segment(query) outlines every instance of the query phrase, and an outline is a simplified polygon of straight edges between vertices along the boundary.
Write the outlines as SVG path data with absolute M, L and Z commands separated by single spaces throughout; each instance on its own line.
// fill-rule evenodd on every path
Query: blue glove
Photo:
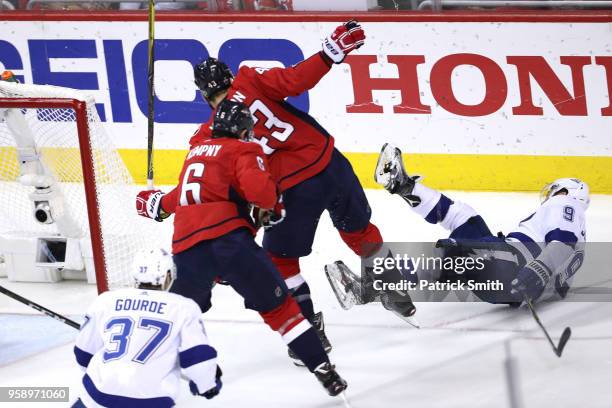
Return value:
M 219 394 L 223 384 L 221 378 L 222 372 L 219 366 L 217 366 L 216 373 L 216 385 L 212 388 L 203 393 L 200 392 L 197 386 L 193 381 L 189 381 L 189 387 L 192 394 L 199 396 L 203 396 L 207 399 L 211 399 Z
M 513 294 L 520 294 L 527 297 L 532 300 L 535 300 L 540 297 L 544 289 L 548 283 L 552 274 L 552 272 L 545 264 L 538 260 L 534 259 L 522 268 L 518 273 L 516 278 L 511 283 L 512 287 L 511 292 Z

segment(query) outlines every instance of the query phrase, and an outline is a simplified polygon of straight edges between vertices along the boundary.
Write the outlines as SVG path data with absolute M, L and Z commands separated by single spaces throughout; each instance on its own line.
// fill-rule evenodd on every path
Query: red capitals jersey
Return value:
M 216 238 L 240 227 L 246 227 L 255 232 L 249 214 L 249 203 L 265 209 L 273 208 L 277 199 L 277 186 L 267 169 L 267 160 L 258 144 L 231 138 L 212 138 L 203 140 L 192 146 L 186 158 L 179 178 L 180 183 L 172 192 L 164 197 L 162 208 L 171 207 L 175 209 L 173 244 L 173 253 L 175 254 L 185 250 L 203 240 Z
M 310 116 L 284 101 L 286 97 L 298 95 L 314 87 L 330 69 L 331 65 L 320 52 L 293 67 L 273 69 L 241 67 L 228 92 L 227 98 L 246 104 L 253 115 L 255 123 L 254 132 L 256 141 L 260 144 L 269 161 L 271 172 L 281 191 L 285 190 L 321 172 L 330 161 L 334 143 L 333 137 Z M 190 141 L 191 144 L 210 137 L 212 118 L 207 123 L 203 124 Z

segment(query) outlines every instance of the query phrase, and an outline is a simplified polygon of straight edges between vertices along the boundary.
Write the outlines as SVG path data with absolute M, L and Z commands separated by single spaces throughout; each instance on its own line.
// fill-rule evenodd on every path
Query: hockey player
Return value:
M 84 391 L 73 407 L 172 407 L 178 392 L 181 374 L 188 378 L 191 392 L 209 399 L 217 395 L 222 388 L 221 371 L 216 363 L 217 352 L 208 343 L 199 307 L 192 300 L 166 291 L 172 284 L 176 276 L 176 269 L 171 255 L 162 250 L 152 250 L 138 253 L 134 258 L 133 275 L 135 287 L 102 293 L 88 309 L 74 348 L 77 362 L 86 372 L 82 380 Z
M 484 269 L 462 274 L 450 272 L 442 278 L 462 280 L 472 279 L 482 282 L 498 280 L 504 285 L 502 290 L 472 291 L 482 300 L 493 303 L 505 303 L 518 307 L 526 298 L 533 301 L 549 298 L 564 298 L 569 290 L 573 276 L 581 266 L 584 255 L 583 250 L 586 235 L 585 212 L 589 204 L 589 188 L 583 181 L 573 178 L 558 179 L 544 187 L 541 194 L 542 204 L 533 214 L 521 221 L 516 229 L 505 236 L 494 236 L 482 217 L 469 205 L 453 200 L 445 195 L 422 184 L 419 176 L 409 176 L 404 169 L 400 150 L 389 144 L 384 144 L 376 169 L 375 178 L 386 190 L 403 198 L 414 211 L 430 223 L 440 225 L 450 231 L 450 238 L 438 241 L 438 245 L 446 248 L 446 256 L 468 256 L 476 250 L 491 248 L 493 256 L 484 263 Z M 335 271 L 339 281 L 344 277 L 353 278 L 342 262 L 327 266 Z
M 328 211 L 344 242 L 358 255 L 366 255 L 367 249 L 383 242 L 378 228 L 370 222 L 371 211 L 362 188 L 349 162 L 334 146 L 334 139 L 315 119 L 286 102 L 285 97 L 298 95 L 314 87 L 330 69 L 332 65 L 341 63 L 350 52 L 364 44 L 365 34 L 358 22 L 350 21 L 337 27 L 333 33 L 324 40 L 322 50 L 293 67 L 272 69 L 241 67 L 235 78 L 225 63 L 214 58 L 207 59 L 195 67 L 195 81 L 203 97 L 214 110 L 223 99 L 244 102 L 255 116 L 255 141 L 260 144 L 268 158 L 271 172 L 283 194 L 287 215 L 283 223 L 265 230 L 263 244 L 300 307 L 304 316 L 316 327 L 327 352 L 332 349 L 324 331 L 322 312 L 315 314 L 309 287 L 300 273 L 299 259 L 310 254 L 319 218 L 324 210 Z M 201 126 L 190 142 L 192 146 L 210 137 L 210 121 Z M 167 213 L 174 213 L 177 190 L 162 199 L 163 210 Z
M 316 332 L 302 314 L 296 302 L 265 251 L 254 242 L 255 229 L 249 214 L 250 203 L 257 207 L 258 222 L 264 226 L 281 225 L 285 211 L 274 180 L 268 170 L 268 163 L 259 144 L 248 141 L 253 133 L 253 117 L 244 103 L 224 100 L 217 107 L 210 137 L 194 141 L 184 163 L 173 207 L 175 211 L 173 242 L 174 259 L 178 269 L 177 278 L 172 291 L 196 300 L 204 312 L 210 307 L 211 290 L 215 280 L 220 279 L 231 286 L 243 297 L 248 308 L 258 311 L 268 325 L 280 334 L 288 346 L 316 376 L 330 395 L 337 395 L 348 386 L 331 365 Z M 144 191 L 139 194 L 139 214 L 160 220 L 162 191 Z
M 480 280 L 499 279 L 506 282 L 505 290 L 499 294 L 501 303 L 520 303 L 524 296 L 535 302 L 545 291 L 552 296 L 564 299 L 571 284 L 571 279 L 582 264 L 583 254 L 581 249 L 586 237 L 585 212 L 590 202 L 588 185 L 582 181 L 574 178 L 562 178 L 546 185 L 541 192 L 542 205 L 531 215 L 519 222 L 518 227 L 504 237 L 493 235 L 482 217 L 469 205 L 452 199 L 419 183 L 420 176 L 409 176 L 404 169 L 400 149 L 387 144 L 382 149 L 376 171 L 376 181 L 392 194 L 400 195 L 416 213 L 432 224 L 437 223 L 450 231 L 450 240 L 442 240 L 443 244 L 459 253 L 466 250 L 475 242 L 491 243 L 497 250 L 506 245 L 510 253 L 516 254 L 513 268 L 503 268 L 503 260 L 497 259 L 481 273 Z M 488 294 L 484 300 L 500 304 L 496 296 Z M 462 240 L 467 244 L 462 249 Z

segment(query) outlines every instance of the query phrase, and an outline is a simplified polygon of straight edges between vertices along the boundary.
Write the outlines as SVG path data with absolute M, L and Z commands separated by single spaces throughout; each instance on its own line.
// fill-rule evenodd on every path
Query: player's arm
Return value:
M 164 213 L 168 216 L 176 211 L 180 187 L 178 186 L 173 188 L 170 192 L 166 194 L 161 198 L 160 207 L 160 213 Z
M 253 144 L 242 153 L 236 160 L 236 177 L 238 181 L 239 187 L 243 193 L 246 200 L 254 205 L 253 216 L 257 227 L 270 228 L 284 220 L 286 213 L 282 197 L 278 192 L 277 186 L 268 170 L 266 157 L 258 144 Z
M 75 357 L 77 362 L 82 369 L 86 369 L 93 355 L 103 347 L 103 340 L 99 333 L 96 331 L 100 305 L 103 302 L 99 296 L 94 302 L 88 310 L 86 314 L 75 342 L 74 351 Z
M 540 297 L 552 277 L 556 275 L 555 289 L 561 297 L 565 297 L 572 277 L 582 264 L 581 252 L 578 246 L 579 241 L 574 223 L 574 211 L 572 207 L 572 218 L 564 213 L 567 206 L 556 206 L 546 209 L 547 213 L 542 215 L 545 240 L 545 246 L 542 251 L 537 257 L 526 264 L 519 272 L 516 279 L 512 281 L 513 290 L 528 296 L 531 300 L 535 300 Z M 579 256 L 578 262 L 570 262 L 571 259 Z M 562 269 L 566 264 L 568 268 L 567 272 Z
M 240 154 L 237 156 L 235 164 L 236 178 L 240 190 L 243 194 L 245 199 L 249 202 L 260 208 L 267 209 L 273 209 L 278 201 L 277 186 L 268 170 L 267 160 L 265 155 L 258 144 L 254 143 L 248 143 Z
M 296 65 L 288 68 L 273 68 L 268 70 L 254 69 L 260 74 L 255 76 L 256 83 L 265 94 L 272 99 L 281 100 L 289 96 L 296 96 L 314 87 L 329 70 L 334 63 L 338 64 L 342 62 L 348 53 L 362 46 L 365 40 L 365 34 L 358 21 L 352 20 L 337 27 L 333 33 L 324 39 L 322 50 Z
M 175 212 L 178 204 L 178 198 L 180 191 L 180 184 L 168 193 L 164 193 L 160 190 L 147 190 L 139 192 L 136 199 L 136 206 L 138 214 L 147 218 L 151 218 L 157 221 L 162 221 Z M 190 140 L 191 147 L 201 139 L 210 137 L 211 133 L 210 126 L 211 120 L 201 124 Z
M 222 386 L 221 377 L 222 373 L 217 363 L 217 352 L 209 343 L 205 331 L 204 324 L 201 318 L 201 312 L 199 308 L 195 303 L 190 301 L 184 309 L 188 316 L 181 329 L 180 336 L 179 359 L 179 364 L 184 375 L 190 380 L 189 384 L 192 394 L 206 397 L 208 399 L 212 398 L 218 394 Z

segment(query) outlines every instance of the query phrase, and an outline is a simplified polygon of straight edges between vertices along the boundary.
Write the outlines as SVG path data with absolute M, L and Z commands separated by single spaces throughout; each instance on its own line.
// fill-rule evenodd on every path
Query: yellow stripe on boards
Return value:
M 438 189 L 492 191 L 538 191 L 548 182 L 561 177 L 577 177 L 587 182 L 593 193 L 612 193 L 612 157 L 568 156 L 500 155 L 435 154 L 403 154 L 408 173 L 424 175 L 427 185 Z M 155 185 L 176 185 L 187 150 L 155 150 Z M 379 188 L 372 178 L 379 153 L 350 153 L 344 153 L 352 164 L 355 171 L 365 188 Z M 146 183 L 146 149 L 119 149 L 119 153 L 135 181 L 142 184 Z M 0 148 L 0 180 L 14 180 L 19 174 L 15 148 Z M 78 151 L 74 149 L 64 149 L 63 154 L 69 151 L 68 158 L 52 157 L 61 170 L 62 174 L 69 174 L 68 168 L 78 165 Z
M 434 154 L 404 154 L 404 161 L 408 173 L 424 175 L 427 186 L 438 189 L 493 191 L 539 191 L 546 183 L 562 177 L 577 177 L 588 183 L 592 193 L 612 193 L 612 157 L 568 156 L 501 155 Z M 365 188 L 376 188 L 379 186 L 373 181 L 373 176 L 378 154 L 374 153 L 346 153 Z
M 439 189 L 491 191 L 538 191 L 548 182 L 561 177 L 576 177 L 588 182 L 592 193 L 612 193 L 612 157 L 562 156 L 504 155 L 431 154 L 404 154 L 406 168 L 410 173 L 424 175 L 428 186 Z M 186 152 L 181 150 L 155 150 L 155 181 L 156 185 L 176 184 Z M 381 188 L 374 181 L 373 176 L 378 153 L 344 153 L 351 162 L 364 188 Z M 121 155 L 128 166 L 135 180 L 139 183 L 146 183 L 146 150 L 120 150 Z

